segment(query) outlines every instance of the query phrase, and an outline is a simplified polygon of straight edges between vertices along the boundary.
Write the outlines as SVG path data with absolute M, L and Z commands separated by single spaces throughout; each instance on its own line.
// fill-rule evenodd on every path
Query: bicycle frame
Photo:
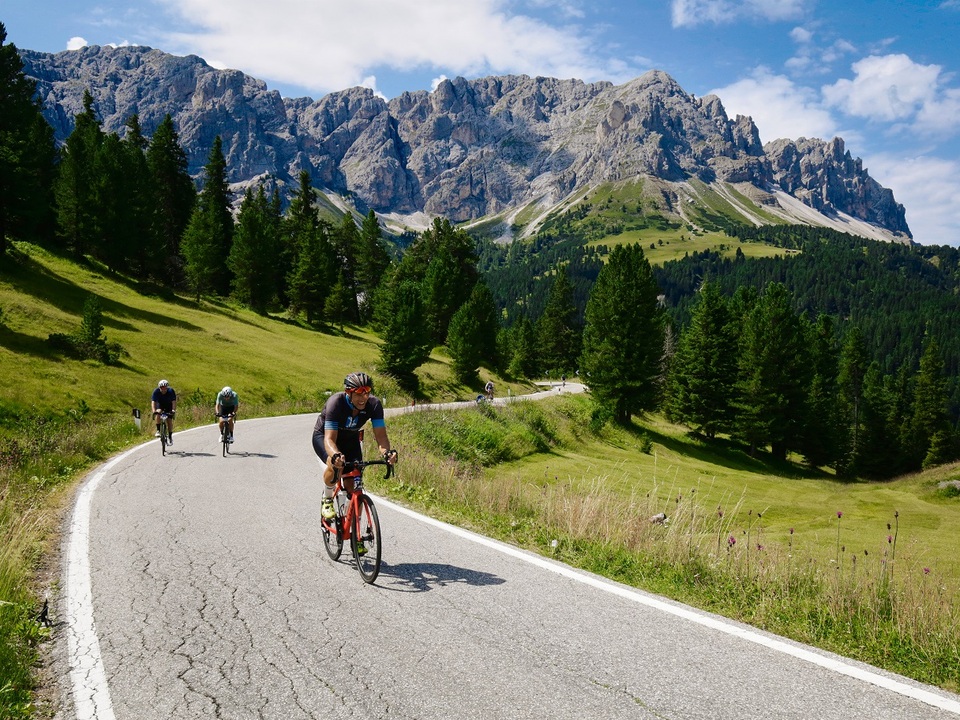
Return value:
M 372 499 L 363 491 L 363 471 L 368 465 L 381 464 L 387 467 L 387 479 L 392 474 L 393 466 L 384 460 L 346 462 L 343 472 L 338 472 L 334 492 L 337 508 L 336 516 L 329 520 L 321 517 L 321 529 L 326 550 L 331 559 L 338 560 L 345 540 L 349 541 L 353 557 L 363 580 L 368 583 L 373 583 L 378 575 L 381 563 L 380 527 L 377 511 Z M 345 480 L 353 480 L 353 489 L 345 487 Z
M 171 416 L 165 411 L 159 411 L 160 429 L 160 435 L 162 454 L 165 455 L 169 434 L 168 418 Z
M 228 439 L 230 432 L 229 425 L 230 421 L 235 415 L 235 413 L 228 413 L 230 414 L 217 416 L 218 418 L 223 420 L 223 425 L 221 429 L 221 440 L 223 457 L 230 453 Z

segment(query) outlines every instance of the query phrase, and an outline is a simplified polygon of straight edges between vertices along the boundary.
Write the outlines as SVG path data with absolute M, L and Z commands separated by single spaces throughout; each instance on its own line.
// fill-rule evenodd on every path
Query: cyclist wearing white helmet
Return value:
M 169 437 L 168 442 L 169 446 L 173 444 L 173 436 L 174 416 L 176 409 L 177 398 L 175 390 L 171 387 L 166 379 L 163 379 L 158 382 L 158 386 L 153 392 L 151 400 L 151 407 L 156 427 L 156 436 L 159 437 L 160 433 L 160 423 L 159 415 L 162 410 L 168 414 L 167 424 Z
M 329 519 L 335 516 L 333 497 L 335 482 L 334 468 L 343 468 L 345 461 L 357 461 L 362 459 L 359 431 L 366 422 L 370 421 L 381 455 L 392 464 L 396 462 L 397 454 L 391 448 L 384 420 L 384 409 L 379 399 L 371 394 L 373 387 L 372 379 L 364 372 L 354 372 L 344 379 L 344 391 L 333 394 L 327 401 L 316 423 L 312 438 L 313 449 L 319 458 L 323 474 L 324 494 L 321 512 L 324 517 Z M 352 490 L 352 479 L 343 479 L 347 490 Z
M 238 394 L 229 386 L 225 386 L 218 394 L 216 398 L 215 412 L 218 419 L 218 426 L 222 434 L 225 421 L 228 425 L 228 442 L 232 444 L 233 438 L 235 417 L 239 406 Z

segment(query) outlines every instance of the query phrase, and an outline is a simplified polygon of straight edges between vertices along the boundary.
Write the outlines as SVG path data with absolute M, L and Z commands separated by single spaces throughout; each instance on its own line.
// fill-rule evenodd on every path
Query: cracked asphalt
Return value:
M 383 567 L 375 585 L 364 584 L 346 553 L 338 563 L 325 554 L 317 520 L 321 495 L 318 469 L 309 441 L 315 415 L 239 421 L 232 456 L 221 458 L 215 425 L 179 433 L 167 458 L 153 442 L 124 456 L 104 473 L 89 504 L 89 576 L 95 626 L 109 700 L 94 711 L 77 706 L 69 670 L 76 663 L 60 633 L 55 646 L 63 684 L 58 720 L 207 718 L 296 720 L 301 718 L 468 719 L 511 718 L 699 719 L 910 720 L 957 718 L 960 698 L 812 649 L 827 667 L 744 638 L 741 631 L 758 632 L 717 618 L 727 630 L 691 621 L 644 599 L 652 597 L 422 519 L 378 498 L 383 537 Z M 834 662 L 945 699 L 939 707 L 829 667 Z

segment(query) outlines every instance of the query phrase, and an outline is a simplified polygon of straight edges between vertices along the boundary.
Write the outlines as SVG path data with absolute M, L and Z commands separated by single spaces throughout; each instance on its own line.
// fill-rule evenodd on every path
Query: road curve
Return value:
M 325 555 L 316 519 L 321 495 L 318 474 L 309 439 L 315 414 L 238 422 L 233 456 L 220 458 L 215 425 L 177 433 L 172 454 L 162 458 L 156 441 L 128 451 L 94 471 L 81 487 L 65 538 L 64 591 L 59 606 L 64 622 L 54 644 L 55 664 L 63 683 L 59 720 L 206 718 L 484 718 L 797 719 L 846 720 L 958 718 L 960 697 L 646 594 L 427 518 L 378 498 L 383 532 L 383 569 L 375 585 L 364 585 L 350 561 L 332 562 Z M 370 490 L 377 491 L 376 473 L 371 473 Z

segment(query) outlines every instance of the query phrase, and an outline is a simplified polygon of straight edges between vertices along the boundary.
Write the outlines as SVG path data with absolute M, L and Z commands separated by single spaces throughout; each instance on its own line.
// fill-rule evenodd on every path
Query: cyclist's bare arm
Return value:
M 374 436 L 378 444 L 381 456 L 385 456 L 392 465 L 396 461 L 396 453 L 390 453 L 391 447 L 386 427 L 374 427 L 373 430 Z

